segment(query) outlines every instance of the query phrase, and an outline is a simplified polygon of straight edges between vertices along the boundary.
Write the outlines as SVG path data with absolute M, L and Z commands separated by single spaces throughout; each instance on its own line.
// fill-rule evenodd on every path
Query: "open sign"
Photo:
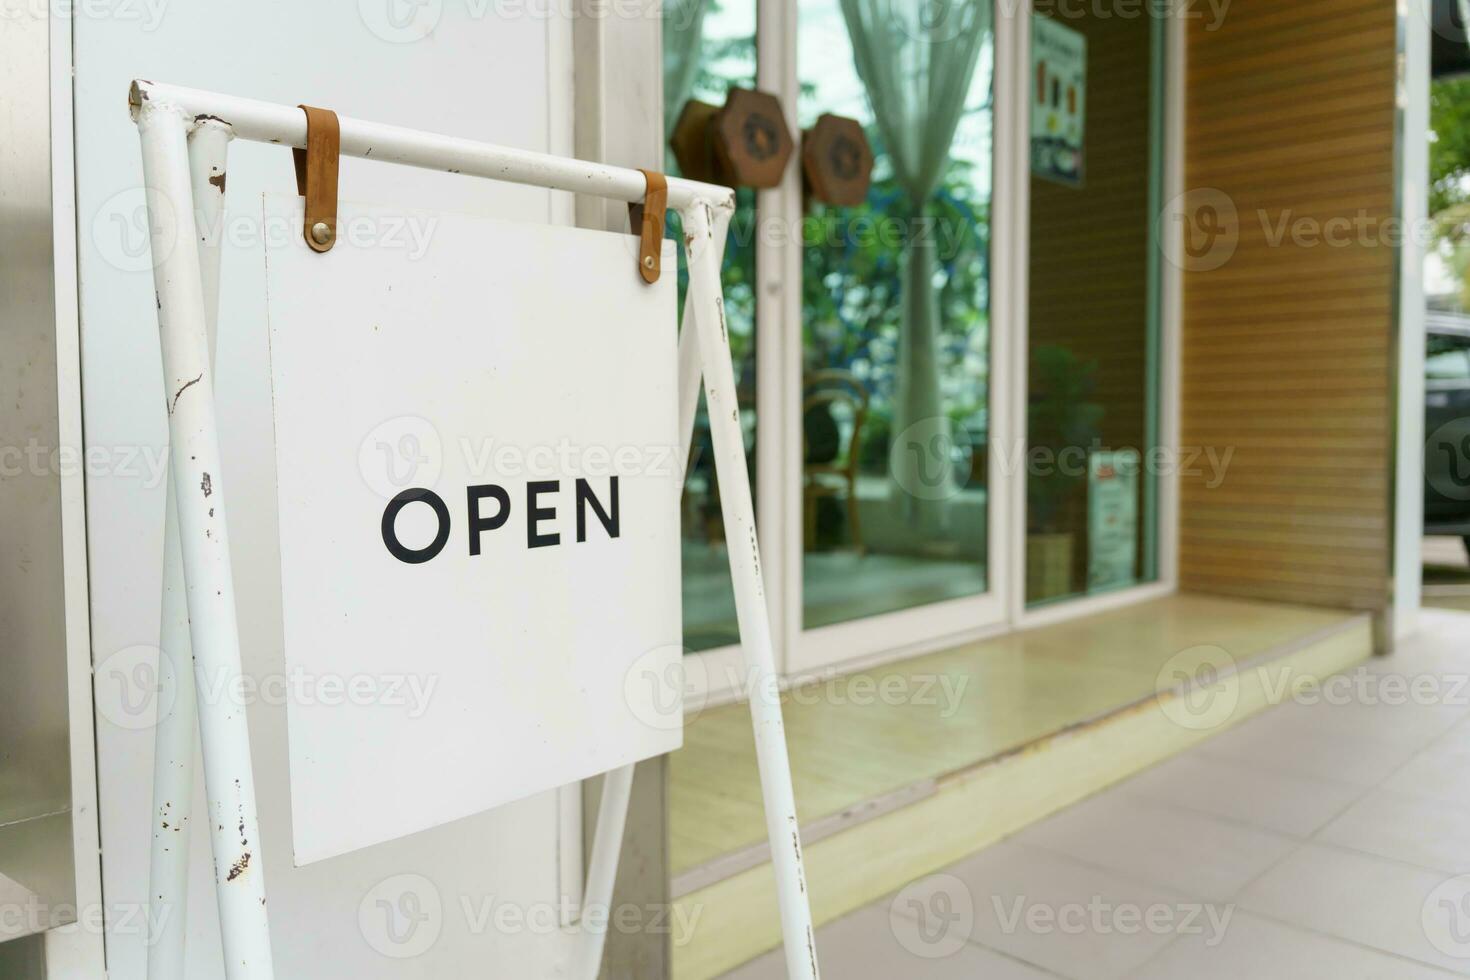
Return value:
M 625 681 L 630 669 L 674 670 L 680 652 L 679 472 L 621 456 L 558 462 L 552 474 L 491 471 L 474 454 L 432 451 L 430 445 L 591 446 L 678 446 L 674 275 L 650 286 L 632 272 L 630 238 L 597 232 L 435 213 L 435 232 L 421 257 L 343 239 L 326 255 L 294 245 L 268 251 L 267 264 L 286 667 L 314 676 L 404 673 L 435 678 L 434 695 L 415 717 L 385 704 L 288 704 L 293 830 L 297 863 L 314 861 L 443 823 L 675 749 L 682 742 L 678 725 L 653 727 Z M 413 419 L 397 458 L 378 452 L 385 420 Z M 300 199 L 267 199 L 267 215 L 300 222 Z M 339 221 L 374 211 L 343 204 Z
M 408 564 L 420 564 L 435 558 L 449 542 L 451 527 L 450 509 L 441 496 L 427 488 L 412 488 L 396 495 L 384 510 L 380 526 L 384 545 L 394 557 Z M 481 555 L 483 533 L 500 530 L 509 522 L 513 510 L 510 493 L 504 487 L 494 483 L 469 486 L 465 494 L 465 516 L 469 555 Z M 525 484 L 524 505 L 525 540 L 528 548 L 548 547 L 562 543 L 562 532 L 548 528 L 558 517 L 557 504 L 548 501 L 560 493 L 563 481 L 534 481 Z M 620 537 L 620 517 L 618 476 L 611 476 L 608 501 L 604 503 L 598 499 L 588 480 L 579 478 L 574 481 L 575 541 L 586 543 L 590 513 L 610 538 Z M 398 535 L 396 518 L 403 509 L 415 503 L 426 505 L 436 521 L 434 535 L 427 547 L 413 548 L 405 545 Z

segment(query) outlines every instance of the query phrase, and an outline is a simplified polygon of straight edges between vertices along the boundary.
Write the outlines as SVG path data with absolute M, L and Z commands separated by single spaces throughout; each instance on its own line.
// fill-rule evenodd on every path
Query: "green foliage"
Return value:
M 1430 170 L 1429 215 L 1434 223 L 1436 239 L 1433 246 L 1460 285 L 1460 306 L 1470 309 L 1470 286 L 1465 275 L 1470 264 L 1470 78 L 1451 78 L 1431 82 L 1429 152 Z
M 1026 482 L 1028 498 L 1028 517 L 1033 530 L 1046 531 L 1063 522 L 1062 511 L 1068 499 L 1078 492 L 1086 476 L 1076 468 L 1077 450 L 1089 451 L 1098 439 L 1105 408 L 1091 399 L 1095 395 L 1097 363 L 1081 361 L 1070 349 L 1055 345 L 1037 345 L 1031 352 L 1030 395 L 1028 417 L 1030 451 L 1046 453 Z M 1069 461 L 1061 456 L 1065 451 L 1073 458 Z
M 902 255 L 909 241 L 932 241 L 936 248 L 941 384 L 946 413 L 977 444 L 984 442 L 988 401 L 989 203 L 980 194 L 972 164 L 952 160 L 937 192 L 916 214 L 905 193 L 889 174 L 876 178 L 863 204 L 846 209 L 814 204 L 801 230 L 804 243 L 802 294 L 805 370 L 839 368 L 851 371 L 867 385 L 871 399 L 861 454 L 865 470 L 884 470 L 896 388 L 903 303 Z
M 1429 214 L 1437 218 L 1470 201 L 1470 151 L 1470 78 L 1454 78 L 1434 81 L 1431 86 L 1430 120 L 1431 130 L 1429 151 L 1430 169 L 1430 191 Z

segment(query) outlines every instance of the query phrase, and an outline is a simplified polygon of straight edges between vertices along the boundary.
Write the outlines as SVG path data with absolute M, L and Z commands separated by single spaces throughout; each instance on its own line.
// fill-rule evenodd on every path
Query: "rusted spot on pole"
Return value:
M 233 881 L 240 877 L 248 868 L 251 858 L 251 852 L 245 851 L 242 855 L 232 866 L 227 875 L 227 881 Z

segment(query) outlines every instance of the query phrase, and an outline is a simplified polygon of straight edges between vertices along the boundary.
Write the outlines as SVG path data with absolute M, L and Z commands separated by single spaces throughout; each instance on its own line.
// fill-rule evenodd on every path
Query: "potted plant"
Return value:
M 1092 400 L 1096 386 L 1096 361 L 1081 361 L 1070 349 L 1055 345 L 1040 345 L 1032 351 L 1028 420 L 1027 493 L 1027 596 L 1031 602 L 1070 594 L 1072 586 L 1077 523 L 1070 519 L 1085 485 L 1087 452 L 1097 441 L 1105 408 Z

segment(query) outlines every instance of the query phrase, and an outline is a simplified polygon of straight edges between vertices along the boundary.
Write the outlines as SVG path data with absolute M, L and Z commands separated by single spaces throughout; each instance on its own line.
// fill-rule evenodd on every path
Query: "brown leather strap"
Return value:
M 328 252 L 336 241 L 338 194 L 338 176 L 340 153 L 340 126 L 336 114 L 330 110 L 301 105 L 307 120 L 307 145 L 305 149 L 293 149 L 298 191 L 305 199 L 303 234 L 309 247 L 318 252 Z
M 640 236 L 639 271 L 643 279 L 650 284 L 657 282 L 660 276 L 662 244 L 665 226 L 667 199 L 667 180 L 663 174 L 642 169 L 646 183 L 645 200 L 640 204 L 633 204 L 629 207 L 631 226 Z

